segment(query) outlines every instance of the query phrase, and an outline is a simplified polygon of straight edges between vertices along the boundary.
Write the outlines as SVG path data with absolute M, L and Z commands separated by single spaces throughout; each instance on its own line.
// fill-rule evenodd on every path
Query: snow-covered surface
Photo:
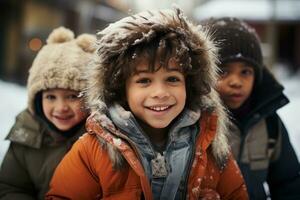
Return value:
M 25 108 L 27 104 L 26 99 L 27 101 L 27 96 L 26 89 L 17 85 L 5 82 L 4 82 L 0 80 L 0 163 L 1 163 L 5 153 L 7 150 L 9 143 L 9 142 L 4 140 L 15 120 L 16 115 Z
M 9 143 L 6 141 L 4 139 L 9 131 L 14 122 L 16 115 L 22 110 L 26 107 L 27 102 L 27 94 L 25 88 L 11 83 L 4 82 L 0 80 L 0 117 L 0 164 L 8 147 Z M 300 73 L 292 76 L 288 75 L 282 68 L 277 68 L 274 72 L 276 76 L 281 82 L 285 87 L 285 93 L 289 98 L 291 102 L 286 106 L 279 110 L 279 113 L 286 126 L 288 130 L 290 135 L 290 139 L 296 151 L 298 158 L 300 158 L 300 127 L 297 123 L 299 122 L 300 116 L 300 92 L 299 88 L 300 84 Z
M 281 20 L 299 20 L 300 16 L 300 1 L 294 0 L 250 0 L 252 1 L 244 0 L 212 0 L 202 4 L 193 11 L 193 15 L 195 19 L 200 20 L 211 17 L 223 17 L 225 16 L 236 17 L 249 20 L 261 20 L 268 21 L 272 19 Z
M 299 70 L 297 74 L 289 74 L 281 67 L 274 69 L 274 74 L 278 79 L 284 86 L 285 88 L 284 93 L 286 94 L 290 101 L 290 103 L 285 106 L 278 111 L 278 112 L 288 131 L 290 136 L 290 139 L 299 159 L 297 160 L 300 160 L 300 126 L 299 122 L 300 116 L 300 89 L 299 91 L 300 83 L 300 72 Z

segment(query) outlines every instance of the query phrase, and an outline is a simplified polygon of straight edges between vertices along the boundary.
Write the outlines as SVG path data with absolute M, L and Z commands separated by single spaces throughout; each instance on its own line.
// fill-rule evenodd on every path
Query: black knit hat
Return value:
M 244 22 L 236 18 L 225 17 L 223 18 L 217 18 L 219 19 L 212 18 L 208 20 L 202 22 L 202 25 L 206 26 L 211 32 L 216 43 L 219 48 L 219 59 L 222 64 L 232 61 L 244 61 L 250 63 L 254 67 L 256 82 L 256 84 L 259 83 L 262 77 L 263 60 L 262 56 L 262 52 L 259 39 L 255 30 Z

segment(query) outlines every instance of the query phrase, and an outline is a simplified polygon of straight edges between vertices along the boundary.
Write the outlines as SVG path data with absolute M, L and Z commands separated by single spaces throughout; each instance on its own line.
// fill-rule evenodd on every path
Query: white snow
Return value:
M 5 153 L 6 153 L 9 143 L 9 142 L 4 140 L 15 120 L 16 115 L 26 107 L 27 103 L 27 93 L 25 88 L 17 85 L 5 82 L 4 82 L 0 80 L 0 114 L 0 163 L 1 163 Z
M 298 158 L 299 161 L 300 159 L 300 127 L 299 123 L 300 115 L 300 92 L 299 88 L 300 84 L 300 70 L 297 74 L 289 75 L 287 73 L 282 66 L 274 70 L 274 74 L 278 79 L 284 86 L 285 88 L 284 92 L 288 97 L 290 101 L 290 103 L 285 106 L 278 111 L 279 114 L 287 129 L 289 133 L 291 142 L 297 154 Z
M 19 86 L 15 84 L 4 82 L 0 80 L 0 118 L 0 163 L 1 163 L 5 153 L 7 150 L 9 143 L 4 140 L 15 120 L 16 115 L 26 107 L 27 103 L 27 95 L 26 88 Z M 297 154 L 298 158 L 300 158 L 300 126 L 297 124 L 300 118 L 300 93 L 299 89 L 300 83 L 300 73 L 292 76 L 287 75 L 286 71 L 281 68 L 277 68 L 274 72 L 276 76 L 285 87 L 285 93 L 289 98 L 291 102 L 283 108 L 279 110 L 279 113 L 288 130 L 290 137 L 291 142 L 294 147 Z

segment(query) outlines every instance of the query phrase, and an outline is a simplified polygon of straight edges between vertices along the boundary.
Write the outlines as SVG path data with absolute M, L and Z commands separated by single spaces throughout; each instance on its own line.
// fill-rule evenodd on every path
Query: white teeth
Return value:
M 150 109 L 157 111 L 162 111 L 167 109 L 168 108 L 170 107 L 168 106 L 159 106 L 161 107 L 155 106 L 151 106 Z

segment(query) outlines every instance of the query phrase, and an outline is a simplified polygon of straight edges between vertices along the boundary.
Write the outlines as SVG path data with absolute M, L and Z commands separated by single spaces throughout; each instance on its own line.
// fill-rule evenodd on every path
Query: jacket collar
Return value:
M 11 129 L 6 139 L 26 146 L 38 149 L 42 147 L 43 143 L 46 143 L 50 145 L 54 145 L 59 142 L 67 140 L 71 143 L 75 142 L 79 136 L 83 134 L 85 130 L 84 125 L 77 130 L 75 134 L 71 138 L 67 139 L 60 135 L 50 130 L 44 122 L 35 116 L 34 116 L 26 109 L 19 114 L 16 118 L 16 122 Z
M 117 104 L 115 104 L 108 109 L 109 114 L 111 119 L 118 128 L 129 134 L 131 133 L 135 133 L 133 137 L 137 135 L 136 133 L 145 135 L 136 120 L 132 113 L 130 111 L 126 111 L 124 108 Z M 189 125 L 195 124 L 200 117 L 200 111 L 195 112 L 191 110 L 185 109 L 170 129 L 170 133 L 171 133 L 170 137 L 179 137 L 175 135 L 179 132 L 180 128 L 191 126 Z
M 102 146 L 105 146 L 108 150 L 109 155 L 112 161 L 114 166 L 122 166 L 122 159 L 120 155 L 116 149 L 119 149 L 120 152 L 129 152 L 126 150 L 131 149 L 128 144 L 121 138 L 127 137 L 119 131 L 108 117 L 104 114 L 98 112 L 94 112 L 88 119 L 86 124 L 86 128 L 89 134 L 95 134 L 99 140 Z M 201 132 L 200 137 L 198 141 L 202 141 L 196 145 L 201 145 L 201 149 L 204 150 L 211 146 L 213 155 L 220 166 L 226 161 L 223 159 L 227 159 L 229 148 L 226 137 L 222 131 L 219 123 L 220 119 L 215 112 L 206 111 L 205 113 L 201 112 L 200 125 Z
M 278 105 L 276 109 L 278 109 L 278 106 L 282 107 L 283 106 L 288 103 L 288 99 L 287 98 L 283 93 L 284 88 L 276 79 L 270 72 L 267 68 L 263 68 L 263 79 L 260 85 L 255 88 L 253 92 L 253 100 L 252 104 L 255 110 L 260 110 L 264 108 L 266 106 L 270 107 L 274 107 L 274 105 Z M 271 104 L 272 106 L 269 105 Z

